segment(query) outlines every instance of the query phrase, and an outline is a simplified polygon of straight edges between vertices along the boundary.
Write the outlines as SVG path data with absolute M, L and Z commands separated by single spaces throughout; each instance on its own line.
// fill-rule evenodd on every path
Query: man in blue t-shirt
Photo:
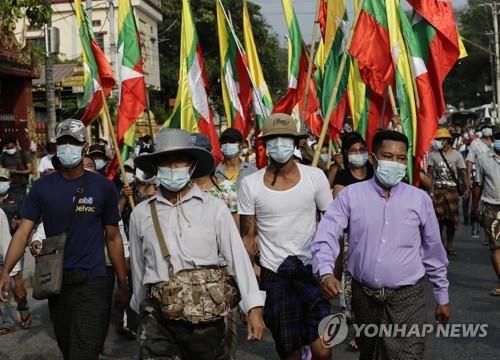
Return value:
M 109 325 L 109 316 L 111 308 L 112 289 L 107 283 L 104 253 L 105 245 L 117 276 L 118 282 L 117 302 L 124 307 L 128 300 L 125 262 L 122 241 L 118 226 L 120 218 L 118 210 L 118 196 L 113 183 L 100 175 L 85 171 L 82 159 L 88 148 L 87 139 L 87 131 L 80 120 L 68 119 L 59 124 L 56 129 L 57 157 L 61 165 L 60 171 L 48 175 L 35 182 L 21 210 L 21 222 L 11 241 L 0 282 L 0 300 L 5 301 L 5 293 L 9 285 L 9 272 L 22 255 L 27 244 L 28 238 L 35 224 L 42 218 L 47 238 L 68 231 L 64 255 L 64 273 L 61 293 L 48 299 L 50 315 L 59 347 L 65 358 L 90 360 L 97 359 L 103 347 Z

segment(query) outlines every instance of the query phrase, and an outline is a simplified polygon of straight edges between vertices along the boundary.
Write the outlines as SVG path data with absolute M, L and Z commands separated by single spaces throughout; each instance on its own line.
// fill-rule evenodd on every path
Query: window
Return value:
M 92 23 L 93 27 L 100 27 L 101 25 L 101 20 L 93 20 Z
M 31 38 L 27 38 L 27 41 L 31 48 L 37 52 L 45 53 L 45 42 L 44 37 L 35 37 Z
M 104 51 L 104 33 L 100 32 L 102 33 L 95 33 L 95 37 L 96 41 L 100 48 Z

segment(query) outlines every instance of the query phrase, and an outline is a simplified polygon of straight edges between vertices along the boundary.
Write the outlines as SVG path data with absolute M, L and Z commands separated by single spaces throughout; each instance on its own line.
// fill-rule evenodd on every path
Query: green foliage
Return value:
M 161 92 L 151 94 L 151 107 L 156 110 L 155 114 L 157 121 L 162 122 L 166 112 L 160 110 L 164 107 L 168 108 L 168 99 L 176 98 L 178 78 L 181 28 L 181 18 L 182 4 L 181 0 L 162 0 L 162 6 L 164 13 L 163 21 L 159 27 L 159 39 Z M 216 17 L 215 0 L 191 0 L 193 16 L 206 66 L 211 102 L 213 110 L 223 114 L 222 97 L 220 79 L 220 61 Z M 266 80 L 273 96 L 278 90 L 286 87 L 286 71 L 287 63 L 279 59 L 279 42 L 277 37 L 266 22 L 260 11 L 260 7 L 250 2 L 248 4 L 256 44 Z M 242 21 L 242 0 L 224 0 L 223 4 L 230 16 L 239 39 L 243 44 Z
M 465 39 L 464 43 L 468 53 L 468 57 L 459 60 L 447 78 L 444 85 L 445 95 L 448 102 L 456 106 L 462 103 L 467 108 L 492 102 L 492 91 L 485 92 L 485 85 L 492 85 L 492 71 L 490 65 L 490 55 L 485 51 L 476 46 L 472 45 L 471 42 L 478 45 L 484 49 L 494 51 L 493 43 L 490 47 L 490 40 L 493 41 L 493 36 L 487 34 L 493 32 L 491 9 L 489 7 L 477 6 L 485 2 L 481 0 L 469 0 L 469 7 L 462 10 L 457 13 L 457 20 L 460 25 L 459 27 L 461 36 Z
M 0 27 L 7 32 L 13 32 L 15 29 L 17 20 L 23 17 L 24 12 L 31 26 L 43 26 L 48 20 L 52 13 L 50 0 L 42 2 L 39 0 L 2 0 L 0 3 Z

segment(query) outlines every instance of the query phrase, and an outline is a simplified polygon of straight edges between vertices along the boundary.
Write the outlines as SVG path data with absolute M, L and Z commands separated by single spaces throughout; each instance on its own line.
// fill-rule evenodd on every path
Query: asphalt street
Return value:
M 425 359 L 469 359 L 496 360 L 500 358 L 500 298 L 495 298 L 489 295 L 489 291 L 496 285 L 494 272 L 490 263 L 488 248 L 479 241 L 470 240 L 470 227 L 462 226 L 458 234 L 455 247 L 459 255 L 450 258 L 449 274 L 450 284 L 450 296 L 452 308 L 452 322 L 459 324 L 488 324 L 488 336 L 481 338 L 438 338 L 433 334 L 427 335 Z M 29 331 L 18 328 L 15 333 L 0 337 L 0 360 L 51 360 L 62 359 L 57 347 L 49 318 L 46 302 L 29 299 L 33 312 L 33 326 Z M 137 346 L 134 341 L 118 335 L 116 330 L 120 315 L 115 311 L 106 343 L 102 359 L 137 359 Z M 246 360 L 278 359 L 271 336 L 268 331 L 264 340 L 256 343 L 246 341 L 246 330 L 240 325 L 238 358 Z M 358 359 L 358 353 L 351 351 L 348 346 L 349 336 L 344 342 L 333 348 L 333 359 Z M 433 324 L 434 303 L 430 284 L 426 284 L 427 322 Z M 25 274 L 29 282 L 29 276 L 33 269 L 31 256 L 27 255 L 27 262 Z M 338 304 L 333 304 L 334 313 L 339 311 Z

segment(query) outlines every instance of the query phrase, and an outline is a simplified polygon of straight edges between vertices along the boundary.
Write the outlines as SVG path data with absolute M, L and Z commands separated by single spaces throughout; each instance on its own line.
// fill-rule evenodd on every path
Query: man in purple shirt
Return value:
M 423 325 L 425 316 L 422 278 L 426 274 L 434 286 L 434 296 L 437 303 L 435 314 L 437 322 L 446 323 L 451 313 L 448 296 L 447 257 L 441 241 L 438 223 L 430 197 L 423 191 L 401 182 L 406 174 L 408 143 L 406 136 L 394 131 L 381 131 L 375 135 L 373 142 L 375 177 L 370 180 L 347 186 L 336 198 L 323 217 L 312 245 L 313 261 L 313 271 L 320 276 L 323 293 L 329 300 L 342 291 L 339 280 L 333 275 L 335 263 L 340 251 L 339 241 L 345 228 L 348 232 L 350 245 L 347 255 L 347 271 L 353 277 L 352 304 L 355 322 L 359 324 L 394 324 Z M 424 350 L 424 337 L 366 337 L 362 332 L 358 344 L 361 352 L 360 359 L 422 359 Z

